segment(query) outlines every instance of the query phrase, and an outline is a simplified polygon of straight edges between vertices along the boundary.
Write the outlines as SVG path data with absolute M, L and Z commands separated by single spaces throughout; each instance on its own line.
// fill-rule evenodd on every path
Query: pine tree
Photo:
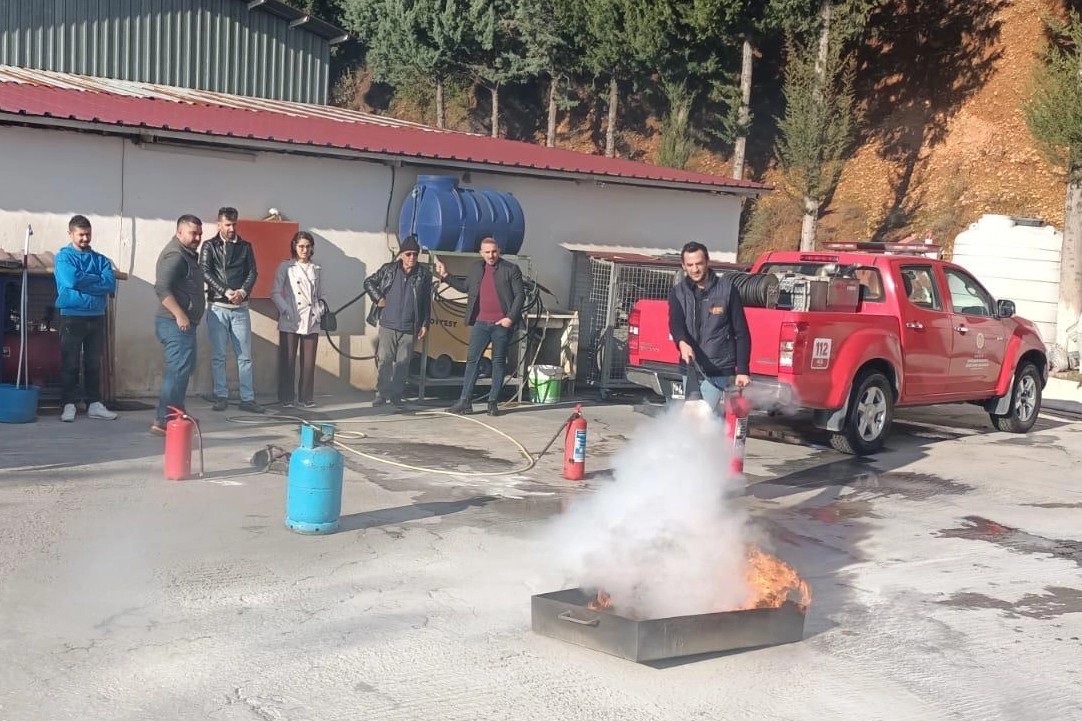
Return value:
M 418 88 L 427 88 L 435 93 L 436 127 L 446 127 L 444 91 L 448 82 L 465 71 L 463 62 L 469 47 L 467 0 L 345 0 L 344 20 L 368 44 L 367 63 L 376 79 L 393 85 L 397 90 L 407 93 L 416 92 Z
M 659 163 L 683 168 L 695 146 L 695 138 L 704 129 L 731 142 L 736 92 L 731 71 L 733 42 L 729 31 L 735 24 L 742 8 L 741 0 L 698 0 L 689 3 L 684 0 L 624 0 L 626 4 L 629 47 L 643 67 L 655 74 L 669 106 L 662 124 L 662 142 L 659 154 Z M 708 100 L 722 107 L 718 116 L 726 121 L 706 128 L 693 126 L 692 114 Z
M 831 41 L 824 56 L 817 46 L 791 39 L 787 44 L 784 92 L 786 107 L 784 115 L 779 121 L 778 158 L 791 191 L 802 199 L 804 211 L 800 250 L 814 250 L 817 223 L 823 202 L 838 180 L 843 164 L 843 159 L 851 141 L 854 121 L 854 97 L 852 87 L 852 73 L 843 65 L 838 40 Z
M 1052 40 L 1035 75 L 1033 92 L 1024 108 L 1027 124 L 1050 162 L 1065 171 L 1067 179 L 1064 230 L 1060 261 L 1060 279 L 1056 342 L 1065 348 L 1068 328 L 1079 322 L 1082 311 L 1082 18 L 1077 12 L 1071 12 L 1066 23 L 1050 24 Z
M 626 20 L 627 11 L 626 0 L 579 0 L 577 5 L 586 35 L 583 43 L 585 64 L 594 77 L 607 80 L 608 89 L 605 157 L 614 157 L 616 153 L 616 141 L 620 86 L 636 79 L 641 71 L 640 64 L 629 50 L 629 32 Z
M 547 107 L 546 146 L 551 147 L 555 146 L 555 132 L 558 108 L 566 109 L 571 106 L 565 95 L 560 94 L 560 83 L 567 83 L 583 66 L 583 50 L 581 42 L 585 33 L 582 24 L 582 14 L 578 12 L 579 0 L 518 0 L 516 7 L 516 20 L 517 32 L 523 37 L 529 66 L 536 69 L 548 78 Z
M 788 34 L 784 92 L 787 110 L 779 123 L 778 157 L 790 187 L 802 198 L 803 214 L 800 249 L 809 250 L 815 247 L 818 221 L 824 202 L 838 181 L 851 140 L 856 120 L 851 66 L 846 60 L 848 47 L 864 34 L 866 21 L 870 13 L 882 0 L 817 0 L 818 13 L 808 18 L 805 0 L 779 0 L 782 4 L 774 12 L 786 11 L 784 16 L 794 29 Z
M 527 41 L 519 24 L 523 14 L 517 10 L 518 0 L 472 0 L 467 24 L 471 31 L 469 68 L 475 80 L 491 92 L 491 137 L 499 137 L 500 129 L 499 112 L 500 90 L 507 84 L 519 82 L 536 75 L 540 72 L 539 58 L 527 52 Z

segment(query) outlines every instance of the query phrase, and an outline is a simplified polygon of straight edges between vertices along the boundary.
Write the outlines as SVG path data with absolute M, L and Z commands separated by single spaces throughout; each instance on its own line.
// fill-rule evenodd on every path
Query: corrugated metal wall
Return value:
M 290 28 L 287 20 L 259 10 L 248 10 L 246 3 L 235 0 L 0 0 L 0 64 L 11 65 L 301 102 L 323 103 L 327 101 L 329 41 L 301 28 Z

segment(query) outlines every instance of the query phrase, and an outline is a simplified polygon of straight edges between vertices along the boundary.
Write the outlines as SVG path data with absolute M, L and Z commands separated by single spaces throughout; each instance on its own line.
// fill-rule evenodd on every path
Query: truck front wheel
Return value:
M 996 428 L 1001 431 L 1015 433 L 1027 433 L 1034 425 L 1040 410 L 1042 398 L 1041 379 L 1039 371 L 1035 365 L 1027 362 L 1022 365 L 1018 371 L 1012 391 L 1009 412 L 1004 415 L 991 415 L 991 419 Z
M 844 453 L 858 455 L 871 455 L 881 448 L 890 429 L 893 417 L 893 393 L 888 379 L 881 373 L 872 371 L 861 375 L 857 380 L 843 430 L 832 435 L 831 444 L 837 450 Z

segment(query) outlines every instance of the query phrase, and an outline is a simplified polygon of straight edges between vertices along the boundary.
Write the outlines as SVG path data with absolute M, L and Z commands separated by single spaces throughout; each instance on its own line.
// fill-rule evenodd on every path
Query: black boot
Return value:
M 502 414 L 497 403 L 495 402 L 489 402 L 487 408 L 487 413 L 489 416 L 496 417 Z

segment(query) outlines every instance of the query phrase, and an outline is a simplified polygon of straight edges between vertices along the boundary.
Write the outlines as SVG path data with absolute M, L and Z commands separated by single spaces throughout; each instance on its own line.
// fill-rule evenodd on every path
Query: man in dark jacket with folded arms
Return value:
M 708 251 L 700 242 L 689 242 L 682 247 L 681 260 L 685 276 L 674 286 L 669 296 L 670 335 L 678 348 L 683 364 L 698 363 L 702 373 L 700 389 L 703 400 L 713 409 L 718 409 L 723 391 L 731 384 L 741 388 L 749 384 L 751 342 L 743 306 L 738 291 L 727 277 L 718 275 L 710 269 Z M 685 374 L 685 394 L 689 391 Z
M 497 241 L 489 236 L 481 241 L 480 252 L 482 260 L 473 266 L 465 279 L 448 275 L 442 262 L 436 262 L 437 276 L 457 290 L 467 293 L 466 323 L 471 327 L 464 381 L 459 400 L 447 410 L 460 415 L 472 413 L 472 393 L 479 373 L 478 365 L 487 346 L 492 343 L 492 382 L 488 396 L 488 415 L 499 416 L 498 402 L 504 379 L 504 370 L 511 339 L 522 312 L 525 297 L 522 273 L 518 266 L 501 258 Z

